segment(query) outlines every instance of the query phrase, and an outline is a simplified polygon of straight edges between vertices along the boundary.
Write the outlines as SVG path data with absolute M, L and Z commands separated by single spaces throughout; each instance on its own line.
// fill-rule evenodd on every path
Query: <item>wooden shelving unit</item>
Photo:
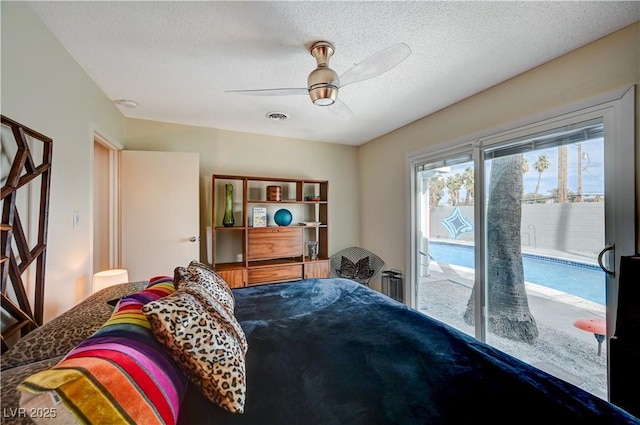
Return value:
M 328 249 L 328 181 L 320 180 L 226 175 L 213 174 L 212 179 L 212 267 L 234 288 L 253 285 L 289 281 L 310 278 L 329 278 L 330 268 Z M 227 227 L 222 225 L 225 208 L 226 184 L 233 184 L 235 226 Z M 287 209 L 293 214 L 293 222 L 287 226 L 277 226 L 272 218 L 278 209 Z M 267 227 L 253 227 L 253 208 L 267 208 Z M 282 200 L 267 200 L 267 186 L 281 186 Z M 318 242 L 318 254 L 316 259 L 310 259 L 307 243 L 314 241 Z M 315 223 L 311 225 L 303 225 L 299 223 Z

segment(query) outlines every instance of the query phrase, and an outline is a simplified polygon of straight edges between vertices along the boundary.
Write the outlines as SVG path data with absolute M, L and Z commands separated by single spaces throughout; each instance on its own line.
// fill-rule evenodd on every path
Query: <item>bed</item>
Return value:
M 355 281 L 341 278 L 303 280 L 214 292 L 216 314 L 210 314 L 213 305 L 205 303 L 182 314 L 225 317 L 241 327 L 226 327 L 225 335 L 235 335 L 237 344 L 225 345 L 228 354 L 239 360 L 231 374 L 241 369 L 242 392 L 234 384 L 229 399 L 211 397 L 211 383 L 188 367 L 168 384 L 176 391 L 172 415 L 160 415 L 161 408 L 156 405 L 149 420 L 137 419 L 131 423 L 224 424 L 442 424 L 511 423 L 525 417 L 527 423 L 562 424 L 640 424 L 640 420 L 620 408 L 514 358 Z M 107 325 L 134 300 L 141 305 L 151 327 L 145 326 L 148 332 L 128 340 L 139 342 L 152 333 L 166 353 L 171 351 L 152 315 L 167 309 L 155 304 L 184 291 L 208 297 L 211 293 L 192 283 L 188 273 L 194 263 L 176 270 L 176 275 L 114 286 L 96 293 L 66 313 L 31 332 L 2 355 L 2 390 L 3 424 L 52 423 L 52 412 L 62 424 L 64 400 L 53 407 L 21 408 L 19 384 L 54 368 L 82 346 L 106 333 Z M 141 296 L 161 284 L 165 286 L 167 292 Z M 110 415 L 92 423 L 116 423 Z M 241 399 L 241 407 L 234 411 L 233 403 Z M 92 413 L 98 405 L 90 401 Z

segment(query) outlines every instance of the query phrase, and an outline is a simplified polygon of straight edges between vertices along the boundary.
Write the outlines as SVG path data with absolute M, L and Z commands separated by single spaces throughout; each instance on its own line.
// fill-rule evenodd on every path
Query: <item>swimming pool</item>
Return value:
M 568 260 L 523 253 L 523 259 L 524 277 L 527 282 L 531 282 L 577 296 L 584 299 L 605 305 L 605 285 L 606 277 L 604 272 L 596 265 L 580 263 Z M 474 251 L 472 246 L 438 242 L 430 242 L 429 249 L 431 257 L 436 261 L 475 269 Z

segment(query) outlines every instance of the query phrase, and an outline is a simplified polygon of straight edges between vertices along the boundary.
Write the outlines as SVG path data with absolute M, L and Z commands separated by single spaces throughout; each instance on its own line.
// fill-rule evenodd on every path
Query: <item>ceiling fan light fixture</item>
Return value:
M 310 87 L 309 92 L 310 97 L 312 101 L 315 105 L 322 106 L 327 106 L 331 105 L 336 101 L 338 93 L 338 88 L 332 85 L 328 84 L 323 84 Z

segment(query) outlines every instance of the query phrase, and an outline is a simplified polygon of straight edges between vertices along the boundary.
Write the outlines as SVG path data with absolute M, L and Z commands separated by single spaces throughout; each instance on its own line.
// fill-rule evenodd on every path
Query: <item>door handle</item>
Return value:
M 193 243 L 195 243 L 197 241 L 197 237 L 195 236 L 193 236 L 189 238 L 189 241 Z
M 605 267 L 602 261 L 602 259 L 605 253 L 610 250 L 614 250 L 615 248 L 615 243 L 604 248 L 598 255 L 598 263 L 601 269 L 611 276 L 615 276 L 615 271 L 610 270 Z

